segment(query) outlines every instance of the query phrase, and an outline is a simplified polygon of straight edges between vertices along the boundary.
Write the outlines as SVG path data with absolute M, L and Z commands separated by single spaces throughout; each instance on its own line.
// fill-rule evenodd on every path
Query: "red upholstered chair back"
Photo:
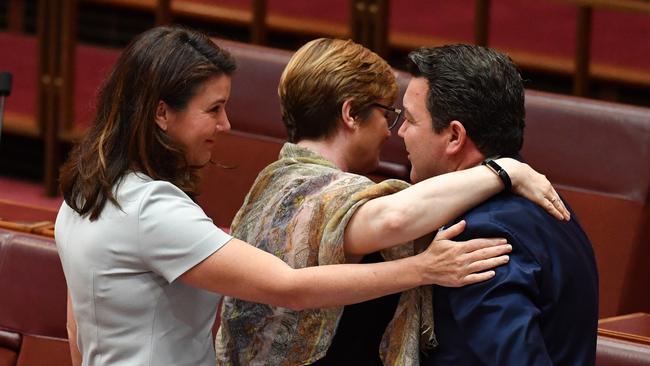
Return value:
M 594 246 L 600 275 L 600 317 L 642 311 L 650 312 L 650 293 L 646 285 L 650 282 L 650 267 L 647 262 L 650 257 L 648 195 L 650 184 L 650 109 L 532 91 L 526 93 L 526 129 L 523 156 L 537 169 L 548 176 L 575 211 Z
M 20 365 L 70 365 L 66 327 L 66 283 L 53 239 L 44 237 L 0 229 L 0 307 L 0 365 L 6 364 L 11 365 L 13 361 Z
M 596 366 L 646 366 L 650 365 L 650 346 L 611 338 L 599 336 L 597 342 L 597 351 Z

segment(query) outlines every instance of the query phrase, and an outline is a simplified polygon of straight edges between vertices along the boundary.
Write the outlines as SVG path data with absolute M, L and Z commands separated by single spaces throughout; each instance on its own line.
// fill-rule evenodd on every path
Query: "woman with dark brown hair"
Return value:
M 68 286 L 68 329 L 73 360 L 76 365 L 214 365 L 215 355 L 211 334 L 218 302 L 223 295 L 295 309 L 322 307 L 353 303 L 435 282 L 450 276 L 463 284 L 490 277 L 490 273 L 475 274 L 505 262 L 509 246 L 501 239 L 483 239 L 457 244 L 443 240 L 455 233 L 439 234 L 439 241 L 420 255 L 385 263 L 361 265 L 336 265 L 293 269 L 278 258 L 230 236 L 218 229 L 195 202 L 198 169 L 207 164 L 218 135 L 230 129 L 225 109 L 230 93 L 231 74 L 236 70 L 232 57 L 202 34 L 180 28 L 159 27 L 140 35 L 126 48 L 100 91 L 95 121 L 88 134 L 72 152 L 61 173 L 61 187 L 65 200 L 57 217 L 55 235 Z M 530 187 L 540 196 L 547 187 L 545 180 Z M 501 185 L 496 178 L 490 184 L 496 192 Z

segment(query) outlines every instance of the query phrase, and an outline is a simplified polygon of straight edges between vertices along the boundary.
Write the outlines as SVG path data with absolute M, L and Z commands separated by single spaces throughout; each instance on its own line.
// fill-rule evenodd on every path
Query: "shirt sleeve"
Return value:
M 463 238 L 496 237 L 506 237 L 513 247 L 508 264 L 497 268 L 495 278 L 469 286 L 449 290 L 449 305 L 455 320 L 468 346 L 483 365 L 552 365 L 539 324 L 540 310 L 535 303 L 540 291 L 538 280 L 541 266 L 531 253 L 522 245 L 519 237 L 497 223 L 492 222 L 473 225 L 468 219 L 468 227 L 463 234 Z
M 197 204 L 190 199 L 184 192 L 168 182 L 155 181 L 150 183 L 151 187 L 144 196 L 139 208 L 138 239 L 141 257 L 145 265 L 152 271 L 162 276 L 170 283 L 225 245 L 232 237 L 215 226 L 212 221 Z

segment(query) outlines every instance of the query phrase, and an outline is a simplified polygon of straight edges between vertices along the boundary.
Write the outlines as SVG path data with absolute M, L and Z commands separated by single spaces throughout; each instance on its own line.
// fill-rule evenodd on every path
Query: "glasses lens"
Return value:
M 403 110 L 383 105 L 378 103 L 374 103 L 374 106 L 384 109 L 384 116 L 386 120 L 388 129 L 392 129 L 399 121 L 401 117 L 402 111 Z
M 389 129 L 390 128 L 391 128 L 397 115 L 395 112 L 388 110 L 387 109 L 384 113 L 384 116 L 386 120 Z

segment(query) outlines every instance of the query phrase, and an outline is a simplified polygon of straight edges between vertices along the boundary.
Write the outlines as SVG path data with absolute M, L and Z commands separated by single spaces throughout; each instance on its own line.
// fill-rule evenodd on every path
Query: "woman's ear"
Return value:
M 158 125 L 161 130 L 166 131 L 171 121 L 172 115 L 171 111 L 168 106 L 164 101 L 160 100 L 156 108 L 155 115 L 154 119 L 156 124 Z
M 348 99 L 344 101 L 344 102 L 341 108 L 341 120 L 346 128 L 353 130 L 357 128 L 358 124 L 354 116 L 351 115 L 351 109 L 352 99 Z

